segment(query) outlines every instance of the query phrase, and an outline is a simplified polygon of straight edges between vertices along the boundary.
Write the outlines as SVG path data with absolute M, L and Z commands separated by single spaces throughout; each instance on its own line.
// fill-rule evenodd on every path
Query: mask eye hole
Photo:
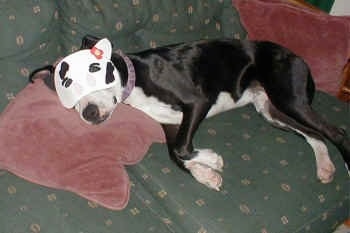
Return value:
M 113 73 L 114 69 L 114 67 L 112 63 L 113 62 L 109 62 L 107 63 L 106 74 L 106 81 L 105 79 L 106 84 L 107 84 L 111 83 L 115 81 L 115 78 Z
M 97 72 L 101 70 L 100 65 L 99 63 L 94 63 L 90 64 L 89 68 L 89 72 L 92 73 L 93 73 Z
M 113 97 L 113 103 L 116 104 L 117 104 L 117 99 L 114 95 Z

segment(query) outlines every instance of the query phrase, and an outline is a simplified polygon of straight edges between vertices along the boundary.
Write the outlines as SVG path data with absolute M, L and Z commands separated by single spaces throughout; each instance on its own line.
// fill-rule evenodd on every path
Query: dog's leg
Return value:
M 273 106 L 269 100 L 263 88 L 259 87 L 255 87 L 248 90 L 254 94 L 254 99 L 253 103 L 257 111 L 262 114 L 267 121 L 278 127 L 292 130 L 304 137 L 313 150 L 315 155 L 316 160 L 317 174 L 322 183 L 328 183 L 332 181 L 334 172 L 335 172 L 335 167 L 330 159 L 327 147 L 323 141 L 321 136 L 318 132 L 311 128 L 301 124 L 292 118 L 285 114 L 280 111 Z
M 312 109 L 311 105 L 314 94 L 315 88 L 310 71 L 306 63 L 300 58 L 289 55 L 283 59 L 279 56 L 274 56 L 271 66 L 275 68 L 268 72 L 264 69 L 261 69 L 259 79 L 262 85 L 268 94 L 269 99 L 279 112 L 282 112 L 302 126 L 310 131 L 312 136 L 316 136 L 318 140 L 324 137 L 331 141 L 338 149 L 348 167 L 350 166 L 350 140 L 345 131 L 332 125 L 325 120 Z
M 218 171 L 222 171 L 223 163 L 222 157 L 211 150 L 207 149 L 194 149 L 192 143 L 192 139 L 196 130 L 197 130 L 200 123 L 205 117 L 211 105 L 205 103 L 201 104 L 195 103 L 197 104 L 185 108 L 181 125 L 177 127 L 171 126 L 162 126 L 167 136 L 167 142 L 170 156 L 179 166 L 188 171 L 189 171 L 196 180 L 210 188 L 217 190 L 222 186 L 222 179 Z
M 302 106 L 296 109 L 295 118 L 304 124 L 315 130 L 319 132 L 328 139 L 338 148 L 342 155 L 344 160 L 350 169 L 350 140 L 345 131 L 332 125 L 325 120 L 321 117 L 315 112 L 314 112 L 310 106 Z
M 218 171 L 222 171 L 223 165 L 223 161 L 222 157 L 218 155 L 213 151 L 210 149 L 194 149 L 193 153 L 197 153 L 195 157 L 188 162 L 199 163 L 205 165 L 213 169 Z M 172 148 L 173 143 L 174 144 L 179 129 L 179 125 L 163 124 L 162 126 L 166 136 L 166 140 L 168 145 L 168 148 Z M 171 158 L 174 159 L 183 169 L 185 165 L 182 159 L 180 161 L 176 158 Z
M 332 181 L 336 169 L 329 156 L 328 150 L 326 145 L 325 144 L 322 140 L 311 137 L 298 130 L 295 131 L 304 136 L 306 140 L 312 148 L 314 152 L 316 159 L 317 175 L 321 182 L 324 183 L 328 183 Z
M 318 135 L 319 139 L 324 137 L 331 141 L 338 149 L 340 151 L 343 158 L 348 167 L 350 167 L 350 140 L 345 131 L 330 124 L 313 110 L 309 103 L 302 100 L 307 98 L 300 97 L 306 94 L 299 92 L 294 101 L 290 99 L 283 104 L 278 106 L 275 105 L 278 110 L 293 119 L 300 124 L 307 128 L 314 135 Z M 285 96 L 280 96 L 277 98 L 282 98 Z M 292 93 L 288 95 L 293 95 Z

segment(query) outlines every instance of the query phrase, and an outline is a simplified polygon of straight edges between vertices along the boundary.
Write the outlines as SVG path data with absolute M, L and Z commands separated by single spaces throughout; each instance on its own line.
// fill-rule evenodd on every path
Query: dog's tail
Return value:
M 44 82 L 51 90 L 55 90 L 55 87 L 53 77 L 55 66 L 51 65 L 46 65 L 46 66 L 39 68 L 31 72 L 28 79 L 30 83 L 35 83 L 33 82 L 37 79 L 41 79 L 45 81 Z
M 43 78 L 41 73 L 41 72 L 48 71 L 51 75 L 54 71 L 54 66 L 52 65 L 46 65 L 46 66 L 36 69 L 29 74 L 29 78 L 28 78 L 30 83 L 34 83 L 35 78 L 36 79 L 40 79 L 38 78 L 42 79 Z

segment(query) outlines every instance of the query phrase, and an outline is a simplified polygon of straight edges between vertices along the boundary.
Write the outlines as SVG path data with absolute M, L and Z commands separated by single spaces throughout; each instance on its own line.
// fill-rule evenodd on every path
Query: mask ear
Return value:
M 104 38 L 104 39 L 99 40 L 91 50 L 91 53 L 98 59 L 106 58 L 106 59 L 110 60 L 112 55 L 112 45 L 110 41 L 108 39 Z

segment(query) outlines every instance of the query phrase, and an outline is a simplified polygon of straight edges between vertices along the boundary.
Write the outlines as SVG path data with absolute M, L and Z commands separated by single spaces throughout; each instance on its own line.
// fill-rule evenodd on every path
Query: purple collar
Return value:
M 132 91 L 135 86 L 136 78 L 135 70 L 133 65 L 130 59 L 119 49 L 115 52 L 120 56 L 121 56 L 126 64 L 128 73 L 128 80 L 126 86 L 125 86 L 122 94 L 122 98 L 121 102 L 122 102 L 130 95 Z

